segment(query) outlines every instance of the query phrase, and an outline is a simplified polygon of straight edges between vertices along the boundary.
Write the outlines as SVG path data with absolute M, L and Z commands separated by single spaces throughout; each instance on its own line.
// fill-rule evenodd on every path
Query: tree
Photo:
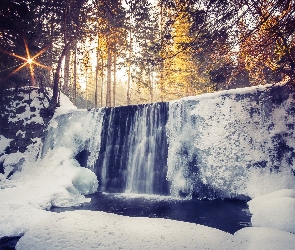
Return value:
M 228 50 L 228 46 L 226 42 L 228 35 L 225 29 L 219 27 L 215 30 L 211 26 L 216 24 L 219 13 L 213 14 L 217 6 L 210 3 L 197 3 L 178 1 L 162 1 L 161 13 L 166 13 L 166 18 L 169 17 L 164 24 L 166 33 L 162 36 L 161 51 L 161 55 L 163 62 L 160 80 L 161 88 L 168 96 L 174 93 L 170 98 L 174 99 L 183 96 L 192 95 L 204 92 L 210 92 L 219 89 L 225 84 L 227 75 L 226 68 L 227 63 L 231 62 L 224 52 Z M 167 35 L 167 30 L 170 31 Z
M 271 83 L 275 83 L 286 77 L 288 82 L 294 84 L 295 77 L 294 73 L 295 69 L 295 49 L 294 45 L 295 25 L 295 5 L 294 1 L 250 1 L 242 1 L 243 6 L 246 10 L 248 15 L 239 22 L 240 32 L 240 59 L 249 73 L 254 82 Z M 252 21 L 251 25 L 247 23 L 247 18 Z
M 117 83 L 116 72 L 122 60 L 128 74 L 127 89 L 127 105 L 132 103 L 131 91 L 149 92 L 149 97 L 143 96 L 144 101 L 156 101 L 155 94 L 159 88 L 162 92 L 162 99 L 177 98 L 181 95 L 188 95 L 228 88 L 241 79 L 245 85 L 250 84 L 276 82 L 283 80 L 289 83 L 294 83 L 295 75 L 295 43 L 294 39 L 295 25 L 295 8 L 293 0 L 225 0 L 205 0 L 199 1 L 161 0 L 157 2 L 145 0 L 125 0 L 125 10 L 120 0 L 75 0 L 57 1 L 34 0 L 30 1 L 18 0 L 2 0 L 0 4 L 0 75 L 1 87 L 5 87 L 3 83 L 9 78 L 10 84 L 16 86 L 23 84 L 36 84 L 43 88 L 47 86 L 53 87 L 52 110 L 58 105 L 59 88 L 62 82 L 64 91 L 70 90 L 72 66 L 76 67 L 76 78 L 82 54 L 89 49 L 89 44 L 96 44 L 96 70 L 89 73 L 88 87 L 94 86 L 93 102 L 98 105 L 98 91 L 100 90 L 100 103 L 104 99 L 108 106 L 115 105 L 117 96 Z M 59 73 L 64 70 L 63 82 Z M 103 86 L 105 78 L 108 86 Z M 76 50 L 77 58 L 73 59 Z
M 58 60 L 56 69 L 54 74 L 53 89 L 53 94 L 50 105 L 51 109 L 55 110 L 55 107 L 59 105 L 59 89 L 60 73 L 62 65 L 62 62 L 66 54 L 71 47 L 77 40 L 81 39 L 85 39 L 90 32 L 89 27 L 90 26 L 88 14 L 93 7 L 92 3 L 88 1 L 82 0 L 77 0 L 73 1 L 64 1 L 60 8 L 62 16 L 62 21 L 61 26 L 63 31 L 64 37 L 64 44 L 62 47 L 60 55 Z
M 124 45 L 124 35 L 125 37 L 124 21 L 125 13 L 121 1 L 111 0 L 107 1 L 97 2 L 96 9 L 96 21 L 95 19 L 97 30 L 97 55 L 96 84 L 97 86 L 99 67 L 98 69 L 99 61 L 101 66 L 101 77 L 103 80 L 104 68 L 104 63 L 106 60 L 106 67 L 107 75 L 106 96 L 106 106 L 112 106 L 112 96 L 113 98 L 113 105 L 115 101 L 115 90 L 116 84 L 114 80 L 112 86 L 112 68 L 116 70 L 116 65 L 112 65 L 117 61 L 113 59 L 121 52 Z M 101 86 L 101 99 L 103 96 L 102 92 L 103 90 L 103 86 Z M 101 106 L 103 105 L 101 102 Z
M 149 102 L 154 102 L 154 82 L 152 81 L 153 75 L 156 69 L 155 67 L 156 65 L 155 59 L 157 54 L 154 48 L 154 46 L 159 38 L 159 27 L 157 17 L 154 12 L 152 4 L 146 0 L 140 0 L 142 1 L 137 1 L 137 5 L 136 9 L 132 11 L 132 19 L 134 24 L 132 27 L 132 39 L 128 38 L 135 45 L 133 50 L 135 50 L 133 57 L 130 56 L 131 59 L 129 67 L 133 66 L 136 70 L 133 71 L 132 77 L 134 82 L 137 86 L 138 90 L 143 89 L 148 89 L 149 93 Z
M 31 79 L 34 85 L 36 76 L 35 71 L 40 68 L 46 68 L 45 63 L 55 68 L 53 83 L 53 95 L 50 106 L 53 111 L 58 104 L 59 81 L 62 62 L 64 57 L 75 42 L 76 41 L 83 38 L 90 33 L 87 21 L 91 6 L 91 2 L 83 0 L 67 1 L 54 1 L 36 0 L 27 2 L 14 0 L 10 1 L 1 1 L 0 17 L 1 23 L 0 27 L 1 37 L 1 56 L 5 61 L 5 67 L 18 63 L 20 58 L 23 62 L 23 65 L 13 71 L 12 74 L 3 73 L 1 77 L 3 79 L 8 76 L 16 82 L 28 82 L 24 79 Z M 23 77 L 22 74 L 24 69 L 29 69 Z M 33 59 L 31 63 L 26 59 Z M 11 60 L 11 57 L 16 57 L 16 59 Z M 63 36 L 63 42 L 59 39 Z M 43 65 L 42 58 L 45 61 Z M 49 47 L 52 50 L 48 51 Z M 43 83 L 37 82 L 41 85 Z

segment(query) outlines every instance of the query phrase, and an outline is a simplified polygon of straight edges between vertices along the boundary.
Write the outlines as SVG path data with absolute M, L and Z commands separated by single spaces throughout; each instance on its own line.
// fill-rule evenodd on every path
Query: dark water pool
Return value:
M 91 198 L 91 202 L 82 205 L 78 207 L 64 208 L 52 208 L 51 211 L 58 212 L 77 210 L 85 210 L 102 211 L 127 216 L 139 217 L 162 218 L 170 219 L 194 223 L 208 226 L 222 230 L 226 232 L 233 233 L 244 227 L 251 226 L 250 222 L 251 216 L 248 211 L 248 207 L 245 201 L 227 200 L 185 200 L 173 199 L 168 197 L 150 196 L 127 196 L 120 194 L 97 193 L 87 197 Z
M 18 236 L 14 237 L 6 237 L 0 238 L 0 249 L 3 250 L 14 250 L 16 245 L 18 241 L 21 237 L 22 236 Z

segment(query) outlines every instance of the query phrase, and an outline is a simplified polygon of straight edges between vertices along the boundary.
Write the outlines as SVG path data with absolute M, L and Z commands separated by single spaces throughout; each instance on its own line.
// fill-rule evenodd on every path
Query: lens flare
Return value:
M 0 51 L 16 58 L 20 59 L 24 61 L 24 63 L 19 66 L 19 67 L 9 74 L 8 75 L 5 79 L 0 80 L 0 82 L 2 82 L 7 79 L 12 75 L 16 73 L 20 70 L 25 67 L 28 67 L 30 71 L 31 81 L 32 85 L 35 86 L 36 86 L 35 75 L 34 71 L 34 67 L 36 66 L 47 69 L 47 70 L 51 70 L 51 68 L 38 62 L 35 60 L 49 48 L 49 46 L 47 46 L 38 52 L 38 53 L 31 57 L 27 41 L 24 38 L 24 43 L 27 57 L 23 57 L 12 52 L 1 50 Z

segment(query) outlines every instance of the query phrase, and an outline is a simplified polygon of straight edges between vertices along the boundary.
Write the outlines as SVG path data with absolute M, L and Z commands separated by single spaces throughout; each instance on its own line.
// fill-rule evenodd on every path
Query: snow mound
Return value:
M 258 227 L 267 227 L 285 231 L 295 233 L 295 190 L 291 189 L 282 189 L 284 190 L 279 190 L 260 197 L 258 197 L 249 202 L 248 201 L 250 212 L 253 214 L 251 220 L 253 226 Z
M 228 233 L 215 229 L 204 226 L 188 223 L 156 218 L 142 218 L 128 217 L 100 212 L 86 211 L 76 211 L 72 212 L 64 212 L 48 218 L 45 222 L 37 226 L 24 235 L 17 244 L 16 250 L 35 249 L 84 249 L 167 249 L 237 249 L 234 240 L 234 236 Z
M 235 235 L 241 242 L 241 248 L 237 246 L 237 249 L 258 250 L 256 249 L 279 250 L 290 250 L 294 249 L 295 243 L 295 235 L 291 233 L 278 230 L 270 228 L 258 227 L 253 227 L 251 228 L 244 228 L 236 232 Z
M 56 117 L 63 114 L 67 113 L 70 110 L 74 110 L 78 108 L 70 101 L 70 100 L 65 94 L 61 93 L 60 94 L 60 107 L 56 108 L 54 115 L 54 117 Z
M 50 212 L 43 214 L 42 209 L 46 210 L 53 206 L 63 207 L 76 206 L 91 200 L 83 195 L 95 193 L 98 186 L 97 176 L 91 170 L 80 167 L 79 163 L 72 158 L 73 152 L 69 149 L 60 147 L 50 152 L 43 158 L 34 163 L 24 165 L 21 171 L 11 176 L 9 180 L 5 180 L 1 183 L 0 188 L 1 211 L 0 220 L 0 238 L 4 236 L 16 236 L 24 233 L 46 216 L 50 216 Z

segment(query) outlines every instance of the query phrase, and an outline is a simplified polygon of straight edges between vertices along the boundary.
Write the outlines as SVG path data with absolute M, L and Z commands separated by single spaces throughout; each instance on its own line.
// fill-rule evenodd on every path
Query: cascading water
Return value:
M 122 192 L 152 194 L 169 194 L 169 186 L 166 180 L 167 166 L 167 143 L 165 126 L 167 121 L 167 103 L 157 103 L 155 104 L 110 108 L 105 110 L 105 117 L 103 126 L 102 141 L 99 157 L 96 166 L 96 172 L 101 185 L 101 191 Z
M 159 126 L 161 115 L 159 111 L 159 105 L 155 104 L 146 106 L 142 109 L 138 109 L 135 114 L 133 123 L 131 129 L 132 133 L 130 133 L 127 140 L 129 146 L 128 153 L 129 151 L 128 164 L 127 162 L 128 168 L 127 183 L 125 192 L 132 193 L 154 194 L 156 192 L 155 176 L 158 170 L 157 153 L 157 144 L 161 143 L 165 147 L 166 145 L 161 141 L 163 132 L 165 133 L 163 125 Z M 158 182 L 163 180 L 161 178 Z

